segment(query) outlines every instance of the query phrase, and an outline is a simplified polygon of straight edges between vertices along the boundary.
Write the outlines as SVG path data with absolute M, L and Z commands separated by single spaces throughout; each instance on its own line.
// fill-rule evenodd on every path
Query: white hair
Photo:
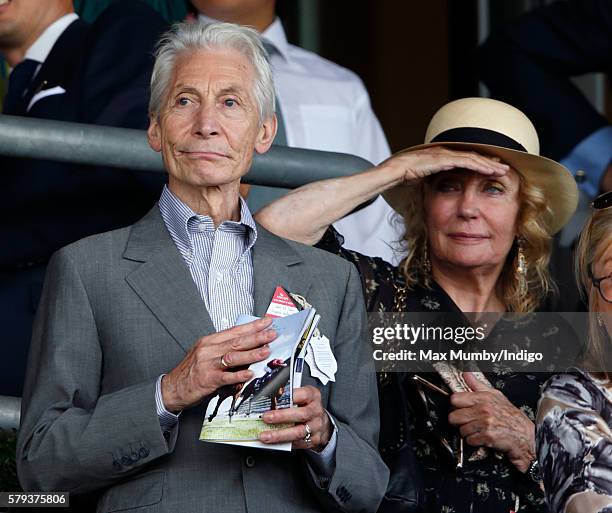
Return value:
M 275 94 L 271 69 L 267 55 L 257 31 L 252 28 L 229 23 L 209 23 L 211 24 L 183 22 L 174 24 L 169 31 L 162 35 L 155 53 L 156 58 L 151 78 L 149 112 L 153 116 L 158 117 L 167 93 L 173 74 L 177 58 L 181 53 L 198 50 L 234 50 L 243 55 L 253 66 L 255 74 L 254 87 L 253 91 L 259 114 L 260 122 L 271 117 L 275 110 Z

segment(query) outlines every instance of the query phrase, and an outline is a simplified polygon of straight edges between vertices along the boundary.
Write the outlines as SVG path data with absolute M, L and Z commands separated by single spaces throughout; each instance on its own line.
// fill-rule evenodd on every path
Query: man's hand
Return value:
M 220 332 L 202 337 L 197 341 L 186 356 L 176 367 L 163 377 L 161 384 L 162 400 L 167 411 L 177 412 L 196 404 L 222 386 L 245 382 L 253 376 L 252 371 L 246 370 L 245 366 L 264 360 L 271 354 L 267 345 L 277 337 L 273 330 L 266 330 L 272 322 L 272 318 L 264 318 Z
M 438 172 L 459 168 L 474 171 L 485 175 L 502 176 L 509 170 L 509 166 L 504 164 L 494 157 L 488 157 L 472 151 L 459 151 L 437 146 L 414 151 L 402 151 L 389 158 L 378 166 L 381 170 L 391 169 L 398 173 L 405 183 L 421 179 Z
M 450 399 L 451 403 L 456 409 L 450 413 L 448 419 L 450 424 L 458 426 L 461 435 L 470 446 L 485 446 L 507 454 L 509 459 L 520 472 L 526 472 L 530 463 L 535 457 L 535 426 L 523 412 L 517 408 L 499 391 L 481 383 L 469 372 L 463 372 L 464 380 L 474 392 L 461 392 L 452 394 Z
M 319 452 L 325 448 L 333 432 L 333 426 L 326 411 L 322 406 L 320 390 L 313 386 L 304 386 L 293 390 L 293 402 L 298 406 L 266 412 L 263 416 L 264 423 L 273 424 L 296 423 L 293 427 L 274 431 L 270 430 L 262 432 L 259 437 L 260 441 L 269 444 L 283 442 L 293 442 L 292 449 L 311 449 Z M 307 434 L 306 423 L 311 432 L 309 444 L 303 440 Z

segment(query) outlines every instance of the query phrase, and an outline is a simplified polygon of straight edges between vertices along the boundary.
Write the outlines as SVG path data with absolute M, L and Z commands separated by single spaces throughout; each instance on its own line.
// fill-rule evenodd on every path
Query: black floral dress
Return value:
M 450 409 L 448 398 L 434 393 L 426 393 L 426 405 L 414 389 L 414 380 L 405 372 L 399 380 L 409 404 L 408 428 L 423 477 L 425 492 L 426 511 L 450 513 L 476 513 L 547 512 L 543 493 L 538 484 L 516 469 L 504 455 L 496 452 L 479 450 L 464 444 L 464 467 L 457 470 L 455 458 L 459 449 L 460 438 L 457 429 L 448 423 L 447 418 Z M 331 227 L 316 247 L 335 253 L 356 265 L 362 280 L 367 310 L 371 312 L 392 312 L 396 306 L 396 284 L 404 282 L 398 268 L 378 258 L 373 258 L 342 248 L 342 237 Z M 552 374 L 514 372 L 501 365 L 484 374 L 493 386 L 499 390 L 534 422 L 541 387 Z M 407 293 L 404 304 L 407 312 L 460 312 L 457 306 L 441 287 L 434 283 L 431 289 L 418 288 Z M 388 406 L 396 404 L 395 396 L 399 393 L 379 376 L 379 394 L 381 398 L 381 448 L 386 444 L 385 440 L 394 429 L 389 423 L 398 424 L 398 413 Z M 487 342 L 497 337 L 522 336 L 523 327 L 500 321 L 487 338 Z M 433 372 L 422 375 L 429 381 L 442 388 L 448 389 L 439 375 Z M 546 336 L 560 327 L 550 326 L 541 331 L 541 336 Z

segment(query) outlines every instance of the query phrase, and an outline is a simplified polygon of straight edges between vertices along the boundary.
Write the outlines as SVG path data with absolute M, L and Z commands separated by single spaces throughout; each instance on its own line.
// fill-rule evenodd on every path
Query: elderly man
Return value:
M 355 269 L 333 256 L 274 236 L 256 225 L 238 193 L 241 177 L 248 171 L 254 152 L 267 152 L 275 135 L 274 95 L 269 65 L 255 30 L 228 24 L 181 24 L 163 38 L 152 75 L 149 144 L 162 154 L 170 178 L 157 207 L 131 227 L 84 239 L 57 252 L 50 264 L 36 323 L 29 363 L 17 457 L 20 481 L 27 490 L 66 490 L 76 493 L 104 488 L 97 510 L 263 512 L 297 511 L 375 511 L 384 493 L 388 473 L 376 450 L 378 413 L 374 375 L 360 338 L 365 313 Z M 329 337 L 338 365 L 335 382 L 324 387 L 305 370 L 301 388 L 294 390 L 295 407 L 264 414 L 266 423 L 296 423 L 293 427 L 261 433 L 261 443 L 293 442 L 293 452 L 270 451 L 197 441 L 207 401 L 223 385 L 244 382 L 252 376 L 246 365 L 269 358 L 274 336 L 267 319 L 231 328 L 239 313 L 264 314 L 277 285 L 304 296 L 321 313 L 320 331 Z

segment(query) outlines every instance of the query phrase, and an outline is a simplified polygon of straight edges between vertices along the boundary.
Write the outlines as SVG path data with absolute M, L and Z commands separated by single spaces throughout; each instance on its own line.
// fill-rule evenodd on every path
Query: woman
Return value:
M 553 287 L 547 270 L 551 235 L 566 223 L 577 204 L 577 189 L 571 174 L 561 165 L 538 156 L 537 134 L 531 123 L 518 109 L 491 99 L 467 98 L 447 104 L 435 114 L 426 133 L 426 144 L 403 151 L 369 172 L 302 187 L 267 207 L 256 216 L 263 225 L 284 237 L 320 246 L 355 263 L 361 274 L 368 311 L 445 312 L 533 312 L 546 299 Z M 449 366 L 424 375 L 388 374 L 379 376 L 381 404 L 381 451 L 392 469 L 391 484 L 395 489 L 412 486 L 398 455 L 407 436 L 411 434 L 424 481 L 426 511 L 467 512 L 544 511 L 544 498 L 536 477 L 534 412 L 542 378 L 534 374 L 516 373 L 504 369 L 484 374 L 461 373 Z M 329 224 L 380 192 L 405 219 L 407 255 L 397 268 L 377 258 L 366 257 L 340 247 L 340 237 L 328 228 Z M 522 336 L 513 323 L 498 322 L 486 341 L 513 336 Z M 407 418 L 406 407 L 415 414 Z
M 612 192 L 608 192 L 593 201 L 594 211 L 583 231 L 578 245 L 576 261 L 576 275 L 593 314 L 589 318 L 589 334 L 584 368 L 572 374 L 555 375 L 547 384 L 543 391 L 538 414 L 537 441 L 547 498 L 551 511 L 555 513 L 568 513 L 572 512 L 591 513 L 609 511 L 612 506 L 612 370 L 610 352 L 610 338 L 612 329 L 612 269 Z

